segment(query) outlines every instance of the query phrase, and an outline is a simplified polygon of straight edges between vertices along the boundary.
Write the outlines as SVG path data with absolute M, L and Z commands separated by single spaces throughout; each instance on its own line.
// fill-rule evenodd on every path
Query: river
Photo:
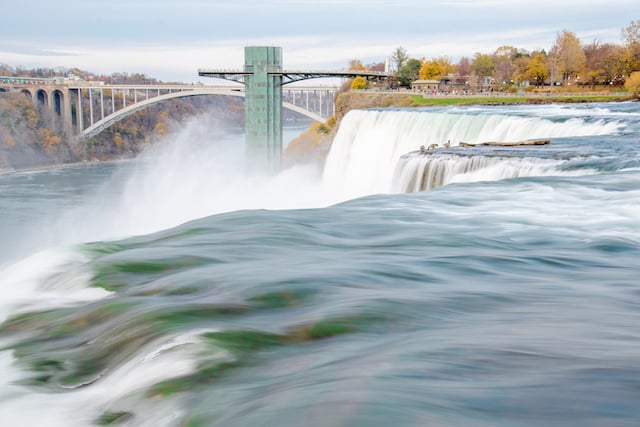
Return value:
M 523 106 L 429 108 L 352 111 L 343 121 L 323 170 L 310 166 L 293 167 L 271 177 L 255 176 L 244 168 L 243 135 L 224 134 L 196 120 L 134 161 L 0 175 L 0 426 L 79 426 L 96 425 L 159 426 L 637 426 L 640 422 L 640 113 L 638 102 Z M 530 147 L 459 147 L 459 142 L 510 141 L 549 138 L 549 145 Z M 418 147 L 434 143 L 442 146 L 423 154 Z

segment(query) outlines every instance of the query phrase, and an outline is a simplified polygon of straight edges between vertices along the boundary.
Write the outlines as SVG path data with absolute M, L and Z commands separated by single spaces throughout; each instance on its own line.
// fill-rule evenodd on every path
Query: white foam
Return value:
M 393 180 L 398 162 L 402 155 L 432 144 L 442 145 L 449 140 L 453 147 L 462 142 L 475 143 L 489 141 L 500 141 L 509 142 L 541 138 L 557 138 L 561 137 L 611 134 L 619 131 L 624 126 L 620 122 L 599 120 L 595 122 L 586 122 L 578 118 L 573 118 L 563 122 L 556 122 L 542 118 L 512 116 L 492 114 L 466 114 L 446 112 L 406 111 L 352 110 L 344 117 L 327 159 L 323 176 L 323 182 L 326 193 L 341 196 L 345 199 L 378 193 L 388 193 L 394 190 Z
M 129 398 L 137 404 L 133 411 L 136 415 L 130 425 L 141 426 L 157 426 L 170 425 L 184 415 L 180 408 L 179 402 L 180 396 L 164 397 L 160 401 L 141 399 L 145 392 L 154 384 L 170 379 L 190 374 L 195 371 L 197 363 L 203 359 L 228 359 L 232 357 L 229 353 L 222 351 L 211 354 L 211 349 L 203 346 L 200 335 L 211 330 L 195 330 L 186 333 L 162 338 L 140 349 L 137 355 L 110 372 L 105 372 L 98 381 L 90 385 L 61 393 L 47 393 L 35 392 L 15 383 L 26 376 L 16 366 L 9 351 L 0 352 L 0 372 L 2 376 L 0 383 L 0 418 L 4 425 L 34 425 L 46 427 L 71 427 L 92 425 L 99 416 L 106 411 L 116 412 L 128 409 L 127 404 L 132 402 L 124 400 L 117 406 L 120 399 Z

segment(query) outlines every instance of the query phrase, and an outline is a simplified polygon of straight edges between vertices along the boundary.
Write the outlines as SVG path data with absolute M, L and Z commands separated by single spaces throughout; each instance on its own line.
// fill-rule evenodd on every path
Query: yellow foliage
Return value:
M 61 143 L 62 141 L 61 137 L 57 135 L 48 129 L 43 129 L 41 132 L 41 136 L 40 143 L 41 147 L 46 151 Z
M 349 71 L 362 71 L 366 70 L 366 68 L 362 63 L 360 60 L 354 59 L 349 62 Z
M 123 142 L 120 132 L 116 132 L 113 140 L 116 147 L 118 151 L 120 151 L 122 146 L 122 142 Z
M 28 110 L 26 114 L 26 118 L 27 124 L 29 128 L 34 129 L 38 126 L 39 120 L 38 116 L 35 110 L 31 108 L 31 109 Z
M 158 122 L 154 128 L 154 133 L 157 135 L 161 136 L 165 136 L 167 133 L 167 125 L 163 122 Z
M 4 146 L 7 148 L 11 148 L 15 146 L 16 144 L 16 142 L 14 138 L 10 135 L 5 135 L 5 137 L 3 139 Z
M 357 90 L 362 89 L 366 89 L 368 85 L 368 84 L 367 80 L 363 77 L 359 76 L 359 77 L 354 78 L 351 84 L 351 88 Z
M 636 94 L 640 93 L 640 71 L 638 71 L 631 73 L 631 75 L 626 79 L 624 87 L 630 92 L 634 94 Z
M 441 64 L 434 60 L 426 62 L 420 67 L 419 73 L 420 79 L 425 80 L 436 80 L 445 74 L 445 68 Z

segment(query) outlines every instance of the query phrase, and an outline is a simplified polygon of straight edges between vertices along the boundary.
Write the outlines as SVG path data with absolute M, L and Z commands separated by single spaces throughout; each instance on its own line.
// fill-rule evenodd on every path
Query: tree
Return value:
M 635 71 L 640 71 L 640 19 L 632 22 L 626 27 L 622 29 L 622 37 L 624 45 L 627 51 L 625 58 L 626 71 L 629 74 Z
M 551 59 L 551 78 L 555 79 L 557 74 L 561 76 L 564 83 L 569 83 L 570 80 L 575 78 L 583 71 L 586 64 L 586 56 L 580 41 L 574 33 L 564 30 L 558 34 L 554 45 L 550 53 Z
M 370 71 L 374 71 L 383 72 L 385 71 L 385 64 L 384 62 L 380 62 L 378 63 L 373 63 L 366 65 L 366 67 L 365 68 Z
M 627 46 L 631 44 L 640 44 L 640 20 L 636 20 L 631 22 L 627 27 L 623 28 L 622 33 L 622 38 L 624 42 Z
M 472 62 L 470 66 L 471 71 L 479 78 L 478 85 L 479 88 L 482 88 L 483 80 L 488 77 L 492 76 L 494 68 L 494 64 L 490 56 L 486 54 L 476 53 Z
M 359 77 L 354 78 L 351 83 L 351 89 L 361 90 L 362 89 L 366 89 L 368 85 L 367 80 L 363 77 L 359 76 Z
M 394 62 L 396 66 L 396 70 L 399 72 L 401 68 L 405 63 L 408 59 L 407 51 L 401 46 L 400 46 L 394 50 L 392 54 L 392 59 Z
M 514 60 L 517 54 L 517 49 L 511 46 L 501 46 L 496 50 L 492 56 L 492 59 L 495 65 L 494 70 L 494 79 L 502 84 L 509 85 L 515 69 Z
M 410 87 L 412 82 L 419 78 L 419 72 L 421 67 L 421 63 L 418 59 L 411 58 L 406 61 L 406 64 L 401 67 L 398 72 L 398 83 L 402 86 L 406 87 Z
M 525 51 L 519 51 L 516 56 L 513 60 L 513 65 L 514 69 L 511 78 L 518 84 L 524 81 L 528 81 L 531 82 L 532 80 L 527 74 L 527 69 L 532 58 L 532 54 Z M 534 52 L 533 56 L 534 55 L 540 52 Z M 545 57 L 544 51 L 541 52 Z
M 419 75 L 420 79 L 425 80 L 433 80 L 438 78 L 444 75 L 445 71 L 443 67 L 436 60 L 432 60 L 424 63 L 421 67 L 419 71 Z
M 470 59 L 466 57 L 462 57 L 459 61 L 457 67 L 457 74 L 460 76 L 467 76 L 471 74 L 471 63 Z
M 348 70 L 351 71 L 365 71 L 366 69 L 365 67 L 360 60 L 356 59 L 353 59 L 349 61 L 349 66 Z
M 524 78 L 534 83 L 538 86 L 542 85 L 549 76 L 549 73 L 547 65 L 547 57 L 544 52 L 536 52 L 527 62 L 525 71 Z
M 120 132 L 116 132 L 113 138 L 113 141 L 116 147 L 116 149 L 119 153 L 121 151 L 122 143 L 123 145 L 123 140 L 121 135 Z
M 586 59 L 586 65 L 585 69 L 586 77 L 585 82 L 594 87 L 599 84 L 610 84 L 614 82 L 622 81 L 625 67 L 624 61 L 625 59 L 625 49 L 618 45 L 608 44 L 603 44 L 596 41 L 584 47 Z
M 640 71 L 634 71 L 630 76 L 625 82 L 625 88 L 630 92 L 636 95 L 637 97 L 640 92 Z
M 442 75 L 446 75 L 451 74 L 455 71 L 456 67 L 457 69 L 456 65 L 452 64 L 447 56 L 442 55 L 437 59 L 435 60 L 440 66 L 442 70 Z

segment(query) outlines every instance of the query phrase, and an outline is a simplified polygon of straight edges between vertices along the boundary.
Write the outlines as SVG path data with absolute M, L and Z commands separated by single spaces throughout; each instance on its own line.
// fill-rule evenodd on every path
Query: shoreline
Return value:
M 80 168 L 78 167 L 106 164 L 125 163 L 135 161 L 135 158 L 130 158 L 126 159 L 96 160 L 90 160 L 78 162 L 54 164 L 21 168 L 0 169 L 0 176 L 12 175 L 13 174 L 36 172 L 41 172 L 58 169 L 63 169 Z

